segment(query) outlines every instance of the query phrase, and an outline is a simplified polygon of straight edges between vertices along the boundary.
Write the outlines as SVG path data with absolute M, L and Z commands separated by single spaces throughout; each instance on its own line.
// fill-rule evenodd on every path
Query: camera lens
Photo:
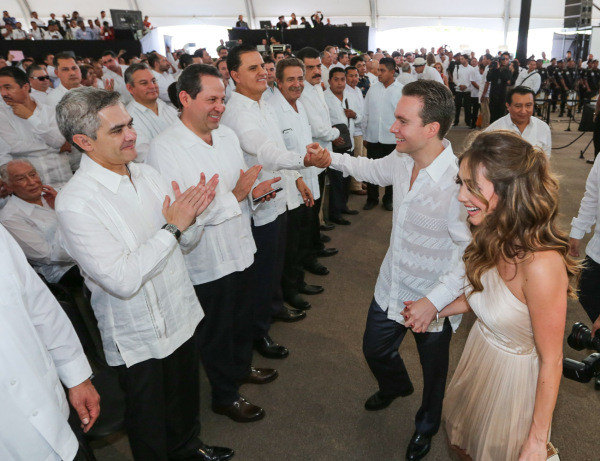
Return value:
M 589 328 L 580 322 L 578 322 L 573 325 L 571 333 L 567 339 L 568 345 L 575 350 L 579 351 L 588 348 L 593 348 L 591 337 L 591 332 Z

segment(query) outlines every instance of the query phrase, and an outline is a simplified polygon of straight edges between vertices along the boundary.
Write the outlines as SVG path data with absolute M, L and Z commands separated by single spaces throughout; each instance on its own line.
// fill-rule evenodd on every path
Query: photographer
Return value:
M 595 232 L 586 248 L 586 256 L 579 284 L 579 301 L 593 323 L 592 329 L 592 338 L 600 326 L 600 228 L 596 225 Z M 572 225 L 570 235 L 570 255 L 576 257 L 580 256 L 580 242 L 585 234 L 591 231 L 592 226 L 598 222 L 600 215 L 600 202 L 599 198 L 600 184 L 600 162 L 595 162 L 588 176 L 585 193 L 580 205 L 578 216 L 572 220 Z
M 506 52 L 502 54 L 499 62 L 494 60 L 490 65 L 487 79 L 490 83 L 489 103 L 490 111 L 490 122 L 492 123 L 506 114 L 506 110 L 505 106 L 506 100 L 507 86 L 512 77 L 512 73 L 509 69 L 509 53 Z

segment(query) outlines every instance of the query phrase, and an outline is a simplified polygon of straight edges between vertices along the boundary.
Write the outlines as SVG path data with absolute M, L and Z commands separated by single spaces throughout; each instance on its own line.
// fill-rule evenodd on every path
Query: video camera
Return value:
M 593 337 L 591 331 L 587 326 L 582 323 L 578 322 L 573 325 L 572 330 L 567 339 L 568 345 L 575 350 L 580 351 L 584 349 L 590 349 L 598 351 L 591 354 L 580 362 L 567 358 L 563 359 L 563 376 L 572 380 L 585 383 L 589 382 L 592 378 L 596 377 L 595 386 L 596 390 L 600 390 L 600 330 L 597 330 Z

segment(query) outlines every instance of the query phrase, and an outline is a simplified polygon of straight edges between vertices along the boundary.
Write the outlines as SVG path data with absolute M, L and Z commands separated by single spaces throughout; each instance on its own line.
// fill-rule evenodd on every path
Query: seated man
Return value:
M 168 96 L 168 86 L 175 81 L 174 77 L 169 72 L 171 65 L 165 57 L 157 53 L 150 53 L 148 56 L 148 64 L 151 68 L 151 72 L 157 82 L 159 89 L 159 97 L 166 103 L 170 104 L 170 100 Z
M 49 106 L 36 103 L 29 93 L 30 85 L 26 73 L 15 67 L 0 68 L 0 86 L 4 103 L 0 107 L 0 138 L 8 145 L 13 159 L 27 159 L 35 166 L 44 183 L 59 189 L 72 177 L 68 156 L 63 152 L 68 145 L 58 129 L 54 109 Z
M 174 182 L 175 195 L 155 170 L 145 165 L 134 163 L 136 134 L 131 119 L 117 93 L 83 86 L 66 94 L 57 107 L 57 120 L 62 133 L 83 152 L 81 167 L 60 194 L 56 203 L 56 213 L 67 251 L 77 262 L 91 292 L 91 302 L 102 338 L 106 360 L 117 372 L 126 397 L 125 425 L 135 461 L 158 460 L 163 461 L 178 460 L 224 461 L 234 456 L 231 449 L 205 446 L 199 439 L 199 365 L 194 335 L 203 313 L 186 270 L 181 248 L 189 249 L 198 243 L 204 228 L 197 218 L 212 201 L 217 178 L 205 185 L 203 177 L 197 185 L 181 193 Z
M 68 52 L 61 52 L 54 55 L 53 62 L 56 75 L 61 83 L 53 90 L 52 96 L 47 97 L 47 104 L 54 108 L 65 94 L 70 90 L 81 86 L 81 72 L 72 53 Z
M 124 78 L 124 73 L 127 67 L 126 65 L 120 65 L 116 54 L 111 49 L 103 52 L 101 59 L 102 67 L 102 73 L 98 74 L 98 77 L 103 77 L 103 88 L 108 89 L 113 89 L 121 95 L 121 99 L 124 104 L 128 104 L 133 99 L 126 87 L 126 84 Z
M 44 66 L 37 65 L 33 64 L 27 68 L 27 74 L 31 88 L 31 97 L 37 102 L 43 104 L 47 104 L 47 98 L 52 89 L 51 79 Z
M 78 269 L 73 260 L 61 245 L 54 205 L 57 193 L 55 189 L 50 186 L 44 185 L 34 166 L 28 160 L 14 160 L 0 167 L 0 176 L 6 187 L 8 192 L 13 194 L 8 199 L 6 205 L 0 211 L 0 222 L 12 235 L 21 247 L 31 265 L 48 283 L 66 283 L 70 285 L 78 279 L 81 287 L 82 283 Z
M 533 117 L 533 113 L 535 106 L 535 94 L 532 89 L 524 86 L 517 86 L 508 92 L 506 106 L 509 113 L 502 117 L 490 125 L 485 131 L 504 130 L 514 131 L 533 145 L 539 147 L 550 157 L 552 147 L 551 132 L 549 126 L 543 121 L 537 117 Z
M 143 162 L 148 151 L 150 143 L 157 135 L 170 126 L 178 119 L 177 111 L 171 106 L 159 99 L 159 86 L 155 77 L 149 68 L 144 64 L 138 63 L 130 65 L 125 72 L 125 79 L 127 88 L 134 100 L 127 105 L 127 110 L 134 120 L 137 136 L 136 146 L 138 153 L 137 162 Z

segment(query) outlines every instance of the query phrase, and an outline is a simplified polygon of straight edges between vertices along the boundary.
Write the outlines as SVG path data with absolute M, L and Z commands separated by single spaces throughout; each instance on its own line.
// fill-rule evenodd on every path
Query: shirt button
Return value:
M 33 410 L 32 416 L 34 416 L 34 417 L 38 415 L 38 411 L 36 409 L 34 412 Z
M 17 381 L 16 379 L 11 379 L 10 381 L 10 385 L 12 386 L 16 385 Z

